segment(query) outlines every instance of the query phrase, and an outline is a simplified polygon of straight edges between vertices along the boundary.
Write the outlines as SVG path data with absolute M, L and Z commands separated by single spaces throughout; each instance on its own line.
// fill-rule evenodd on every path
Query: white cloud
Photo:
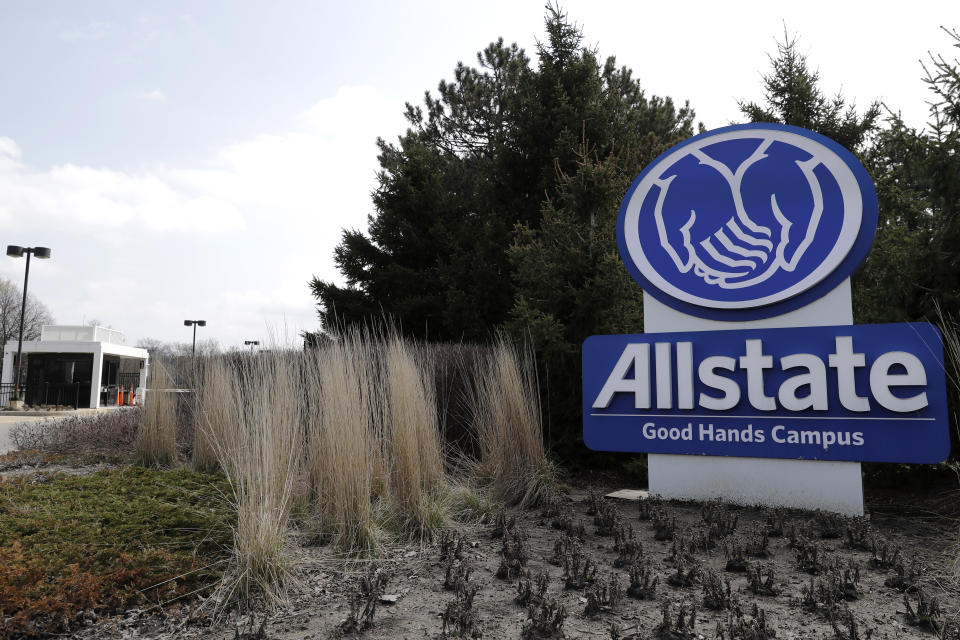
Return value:
M 21 150 L 15 141 L 8 137 L 4 137 L 0 136 L 0 173 L 7 171 L 12 171 L 16 169 L 20 166 L 19 160 L 22 154 Z
M 148 90 L 138 92 L 137 96 L 143 100 L 161 102 L 166 101 L 167 97 L 163 91 L 159 89 Z
M 93 41 L 100 40 L 106 37 L 112 29 L 112 25 L 110 22 L 95 20 L 91 20 L 81 24 L 73 25 L 61 31 L 60 38 L 65 41 L 70 42 Z
M 193 193 L 176 187 L 160 173 L 140 175 L 106 169 L 67 164 L 40 171 L 33 170 L 0 154 L 0 223 L 17 224 L 21 229 L 68 228 L 78 235 L 97 235 L 105 229 L 124 227 L 159 232 L 187 232 L 216 233 L 240 230 L 245 227 L 242 215 L 233 203 L 202 193 Z
M 364 228 L 377 172 L 375 137 L 392 138 L 404 130 L 403 104 L 366 87 L 347 87 L 311 107 L 289 131 L 261 135 L 231 144 L 189 166 L 159 166 L 149 171 L 133 172 L 67 163 L 44 169 L 29 166 L 16 142 L 0 136 L 0 227 L 14 230 L 21 242 L 54 247 L 56 261 L 65 271 L 38 273 L 36 294 L 51 306 L 59 322 L 79 322 L 82 315 L 99 317 L 126 332 L 132 342 L 143 335 L 178 340 L 180 315 L 207 317 L 210 335 L 227 345 L 264 336 L 268 326 L 290 335 L 316 326 L 314 302 L 306 284 L 311 276 L 340 280 L 331 258 L 344 226 Z

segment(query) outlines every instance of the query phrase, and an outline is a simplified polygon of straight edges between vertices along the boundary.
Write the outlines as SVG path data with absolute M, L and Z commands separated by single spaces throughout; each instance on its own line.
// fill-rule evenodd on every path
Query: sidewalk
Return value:
M 7 415 L 8 411 L 0 414 L 0 454 L 2 454 L 15 449 L 15 445 L 10 439 L 10 430 L 18 424 L 43 420 L 47 417 L 34 415 L 39 412 L 8 412 L 15 415 Z M 31 414 L 35 414 L 28 417 L 19 414 Z M 48 412 L 51 413 L 67 413 L 65 412 Z

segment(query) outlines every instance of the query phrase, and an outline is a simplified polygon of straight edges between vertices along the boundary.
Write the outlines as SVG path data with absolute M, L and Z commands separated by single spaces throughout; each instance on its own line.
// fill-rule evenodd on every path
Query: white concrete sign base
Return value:
M 855 462 L 815 461 L 780 459 L 652 454 L 648 455 L 649 493 L 669 499 L 708 500 L 719 498 L 735 504 L 775 506 L 810 509 L 820 509 L 851 515 L 863 515 L 863 496 L 860 464 Z
M 847 462 L 681 455 L 649 454 L 648 459 L 649 493 L 667 498 L 702 500 L 720 498 L 739 504 L 821 509 L 852 515 L 863 515 L 863 494 L 860 462 Z M 644 332 L 649 333 L 735 329 L 842 325 L 853 324 L 850 284 L 848 278 L 830 293 L 807 306 L 780 316 L 755 321 L 731 323 L 700 318 L 677 311 L 644 293 Z

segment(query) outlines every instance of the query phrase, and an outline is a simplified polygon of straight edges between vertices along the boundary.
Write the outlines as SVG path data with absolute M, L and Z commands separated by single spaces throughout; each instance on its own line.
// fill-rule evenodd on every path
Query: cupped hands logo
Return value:
M 823 194 L 813 169 L 821 163 L 818 159 L 796 160 L 789 147 L 772 158 L 770 153 L 771 139 L 763 139 L 756 150 L 734 170 L 701 149 L 690 152 L 702 166 L 717 173 L 717 178 L 725 182 L 730 194 L 684 188 L 685 178 L 676 173 L 655 182 L 660 191 L 655 213 L 660 242 L 682 274 L 691 270 L 706 283 L 727 289 L 747 287 L 766 280 L 779 270 L 794 271 L 815 236 L 823 211 Z M 781 197 L 782 205 L 777 198 L 777 190 L 784 187 L 780 182 L 767 186 L 750 184 L 752 177 L 769 175 L 769 171 L 747 172 L 761 163 L 776 163 L 780 174 L 796 173 L 803 177 L 798 186 L 809 188 L 809 198 Z M 771 194 L 763 209 L 746 210 L 743 193 L 745 179 L 747 189 L 757 186 Z M 698 225 L 697 209 L 701 212 Z
M 685 305 L 711 310 L 758 309 L 800 296 L 821 285 L 836 286 L 864 257 L 876 228 L 876 198 L 869 176 L 852 154 L 824 137 L 802 129 L 780 125 L 738 125 L 703 134 L 678 145 L 661 156 L 638 177 L 624 201 L 618 225 L 618 239 L 625 264 L 643 288 L 669 304 Z

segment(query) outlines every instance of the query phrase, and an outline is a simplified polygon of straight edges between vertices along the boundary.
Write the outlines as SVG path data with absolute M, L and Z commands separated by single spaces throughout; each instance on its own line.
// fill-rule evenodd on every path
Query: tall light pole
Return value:
M 253 353 L 254 349 L 255 346 L 259 346 L 260 342 L 256 340 L 245 340 L 243 345 L 250 346 L 250 350 L 251 354 Z
M 22 347 L 25 315 L 25 311 L 31 255 L 35 255 L 39 259 L 49 259 L 51 256 L 51 249 L 46 247 L 23 247 L 15 245 L 7 245 L 7 256 L 18 258 L 26 256 L 25 274 L 19 328 L 17 359 L 17 368 L 15 388 L 15 398 L 20 399 L 20 389 L 22 365 Z
M 195 357 L 196 337 L 196 327 L 198 326 L 202 327 L 206 326 L 206 320 L 184 320 L 184 326 L 193 326 L 193 335 L 192 356 Z

